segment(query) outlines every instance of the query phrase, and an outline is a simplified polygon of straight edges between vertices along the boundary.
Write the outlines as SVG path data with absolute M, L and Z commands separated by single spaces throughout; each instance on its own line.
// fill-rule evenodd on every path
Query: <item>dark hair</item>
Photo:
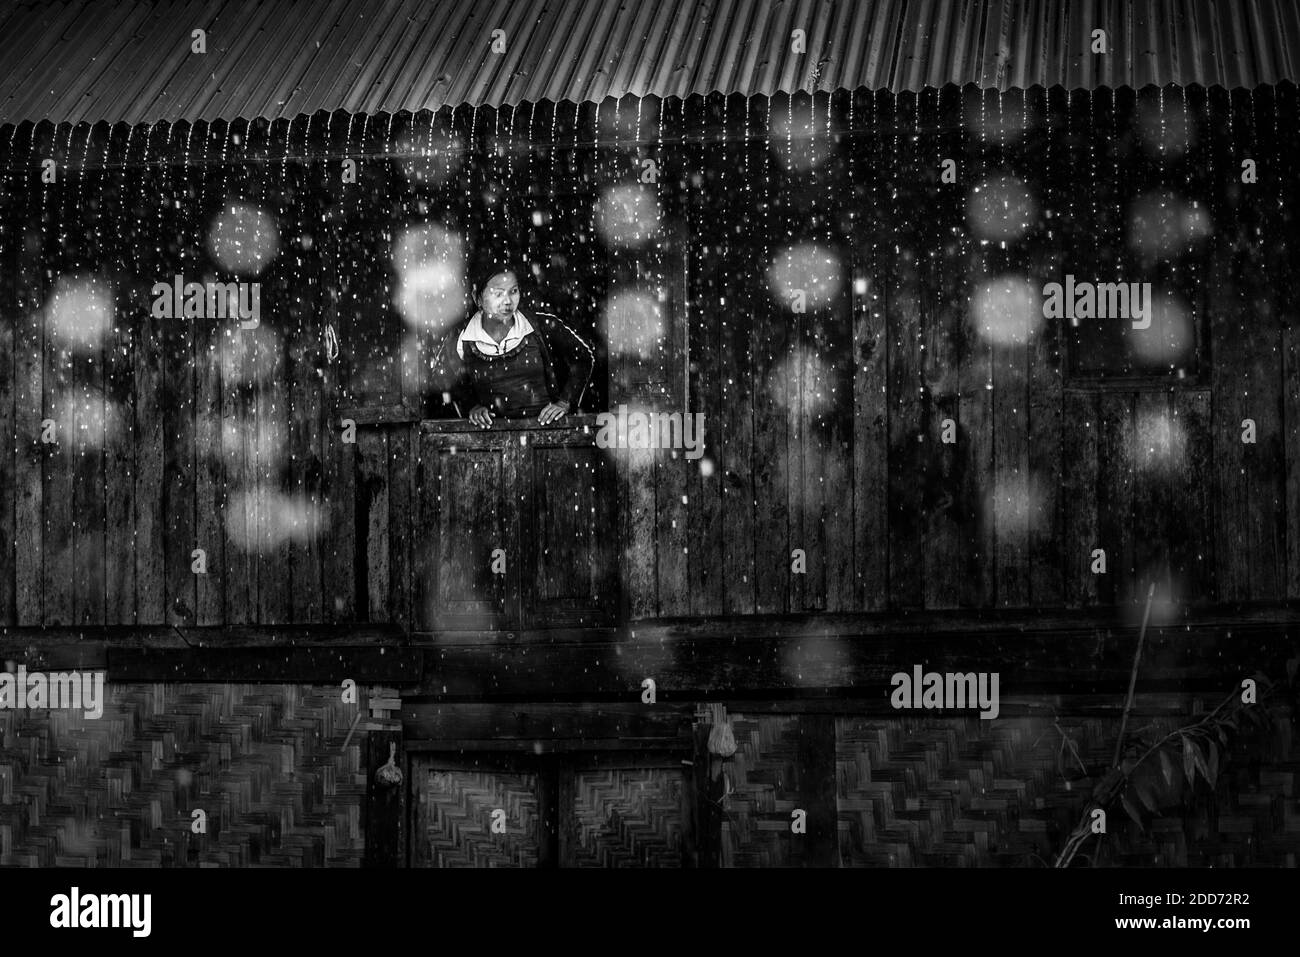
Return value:
M 473 294 L 476 300 L 481 296 L 488 282 L 497 274 L 509 273 L 515 276 L 518 281 L 525 274 L 511 262 L 504 260 L 493 260 L 476 270 L 474 274 L 477 278 L 472 287 Z

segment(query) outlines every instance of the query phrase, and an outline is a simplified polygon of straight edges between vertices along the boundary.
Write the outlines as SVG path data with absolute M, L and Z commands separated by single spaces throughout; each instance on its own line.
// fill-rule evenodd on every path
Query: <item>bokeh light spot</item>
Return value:
M 236 274 L 255 275 L 261 272 L 279 252 L 279 237 L 275 219 L 267 212 L 248 203 L 232 201 L 216 216 L 208 231 L 208 249 L 213 259 L 225 270 Z

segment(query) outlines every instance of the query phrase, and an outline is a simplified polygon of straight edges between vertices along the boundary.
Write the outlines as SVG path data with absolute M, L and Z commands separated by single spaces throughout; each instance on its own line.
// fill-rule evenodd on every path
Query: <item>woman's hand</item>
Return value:
M 541 425 L 546 425 L 558 420 L 568 413 L 569 407 L 568 402 L 553 402 L 547 404 L 539 414 L 539 421 Z
M 480 405 L 471 409 L 469 413 L 469 419 L 472 424 L 484 428 L 490 428 L 492 420 L 492 414 L 489 409 Z

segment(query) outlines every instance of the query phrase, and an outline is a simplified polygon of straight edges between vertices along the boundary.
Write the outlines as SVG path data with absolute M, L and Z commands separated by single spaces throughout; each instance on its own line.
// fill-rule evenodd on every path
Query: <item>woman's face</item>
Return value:
M 496 274 L 489 278 L 480 296 L 479 303 L 481 309 L 487 314 L 499 319 L 510 319 L 517 309 L 520 299 L 519 285 L 516 276 L 510 272 Z

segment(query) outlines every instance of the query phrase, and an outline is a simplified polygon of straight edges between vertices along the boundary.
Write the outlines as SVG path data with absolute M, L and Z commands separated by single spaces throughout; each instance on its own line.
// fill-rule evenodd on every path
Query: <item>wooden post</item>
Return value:
M 410 773 L 402 747 L 402 736 L 399 729 L 370 731 L 366 738 L 367 794 L 365 812 L 365 866 L 373 868 L 393 868 L 405 866 L 405 806 L 408 787 L 405 777 Z M 384 783 L 377 774 L 389 761 L 390 755 L 395 757 L 395 764 L 402 771 L 403 781 L 399 784 Z
M 691 780 L 695 797 L 695 830 L 696 866 L 700 868 L 716 868 L 720 867 L 721 811 L 717 802 L 722 793 L 722 779 L 720 774 L 716 782 L 712 776 L 711 759 L 708 749 L 708 739 L 711 728 L 709 724 L 697 724 L 694 728 L 693 766 Z
M 799 776 L 799 794 L 803 809 L 807 811 L 806 834 L 795 836 L 792 862 L 805 867 L 838 867 L 840 863 L 837 830 L 837 813 L 835 749 L 835 717 L 830 714 L 805 714 L 798 717 L 798 742 L 796 760 Z

